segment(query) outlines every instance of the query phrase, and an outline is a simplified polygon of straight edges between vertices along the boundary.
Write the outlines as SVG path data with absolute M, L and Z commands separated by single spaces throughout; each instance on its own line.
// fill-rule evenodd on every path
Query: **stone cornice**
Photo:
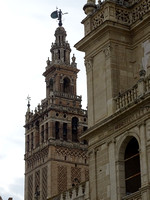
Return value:
M 108 117 L 96 124 L 85 132 L 83 134 L 81 137 L 83 139 L 88 139 L 91 134 L 94 136 L 95 134 L 100 133 L 100 130 L 105 130 L 105 127 L 111 127 L 111 128 L 114 132 L 118 131 L 123 128 L 127 128 L 128 125 L 133 126 L 133 124 L 135 121 L 137 126 L 138 121 L 142 121 L 148 119 L 150 116 L 150 106 L 148 106 L 149 104 L 150 99 L 150 95 L 142 99 L 142 98 L 131 106 L 126 109 L 121 110 Z M 107 137 L 106 135 L 105 137 Z

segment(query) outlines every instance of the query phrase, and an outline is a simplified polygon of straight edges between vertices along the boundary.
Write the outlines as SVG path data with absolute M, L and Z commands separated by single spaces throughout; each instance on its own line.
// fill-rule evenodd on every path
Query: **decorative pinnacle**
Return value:
M 141 70 L 140 68 L 139 74 L 141 78 L 144 78 L 146 74 L 146 72 L 143 66 L 143 62 L 141 65 Z
M 30 98 L 28 94 L 26 101 L 27 99 L 28 101 L 28 105 L 27 103 L 28 111 L 30 111 L 30 104 L 31 96 Z
M 48 67 L 50 65 L 50 61 L 48 56 L 48 60 L 46 62 Z

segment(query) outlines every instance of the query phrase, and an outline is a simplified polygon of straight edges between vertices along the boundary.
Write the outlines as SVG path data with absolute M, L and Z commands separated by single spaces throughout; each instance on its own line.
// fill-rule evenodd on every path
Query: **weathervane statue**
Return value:
M 58 25 L 61 26 L 62 26 L 62 15 L 67 14 L 69 13 L 62 13 L 61 8 L 59 11 L 56 9 L 57 10 L 51 13 L 51 18 L 56 19 L 60 20 L 59 21 Z

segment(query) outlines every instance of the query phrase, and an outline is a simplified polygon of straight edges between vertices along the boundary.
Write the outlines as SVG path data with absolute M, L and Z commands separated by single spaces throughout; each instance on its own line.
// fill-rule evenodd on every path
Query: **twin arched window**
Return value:
M 53 91 L 53 79 L 50 79 L 49 84 L 50 91 Z
M 60 139 L 60 135 L 61 136 L 63 140 L 67 140 L 68 138 L 68 130 L 67 123 L 63 123 L 63 130 L 61 134 L 60 123 L 61 122 L 56 121 L 55 124 L 55 139 Z M 73 117 L 72 120 L 72 141 L 74 142 L 78 142 L 78 121 L 79 121 L 77 117 Z M 61 135 L 62 133 L 62 137 Z

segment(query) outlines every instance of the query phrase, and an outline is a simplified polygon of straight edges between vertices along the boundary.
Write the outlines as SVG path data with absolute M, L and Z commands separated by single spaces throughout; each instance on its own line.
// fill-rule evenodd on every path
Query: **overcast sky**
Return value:
M 83 108 L 86 108 L 86 77 L 84 63 L 84 53 L 78 52 L 73 47 L 84 35 L 84 26 L 80 23 L 85 16 L 83 9 L 82 9 L 87 0 L 4 0 L 0 0 L 0 80 L 0 90 L 1 94 L 0 103 L 0 120 L 1 124 L 0 133 L 0 195 L 5 200 L 12 196 L 14 200 L 22 200 L 24 197 L 24 135 L 25 131 L 23 127 L 25 119 L 25 113 L 27 109 L 27 103 L 26 99 L 29 93 L 31 100 L 31 109 L 33 110 L 45 97 L 45 90 L 46 90 L 44 77 L 42 75 L 45 69 L 47 57 L 51 58 L 50 51 L 51 43 L 54 42 L 54 32 L 58 25 L 57 19 L 51 19 L 50 15 L 57 7 L 62 9 L 63 13 L 68 12 L 68 14 L 63 16 L 63 25 L 67 32 L 67 39 L 72 49 L 71 56 L 75 53 L 77 63 L 79 68 L 77 93 L 83 97 Z

